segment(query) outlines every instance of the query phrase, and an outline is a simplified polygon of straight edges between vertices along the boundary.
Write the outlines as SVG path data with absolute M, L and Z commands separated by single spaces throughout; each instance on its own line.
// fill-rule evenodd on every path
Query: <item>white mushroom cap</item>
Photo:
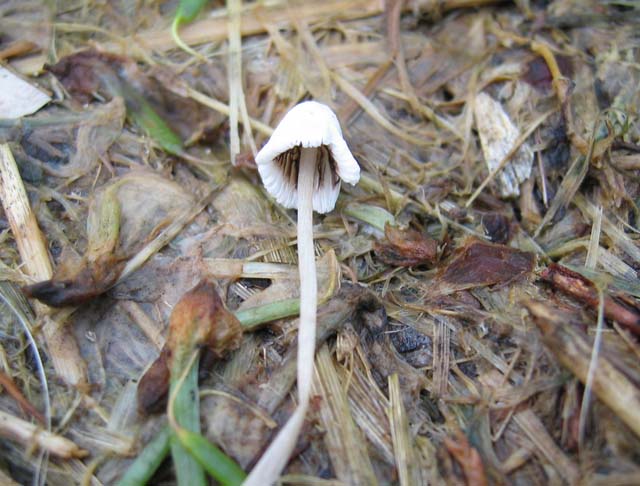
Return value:
M 260 175 L 267 190 L 280 204 L 288 208 L 297 208 L 297 181 L 300 153 L 300 147 L 318 148 L 316 180 L 315 185 L 316 189 L 313 196 L 313 209 L 319 213 L 326 213 L 334 208 L 339 193 L 341 180 L 354 185 L 360 180 L 360 169 L 342 136 L 342 132 L 337 117 L 328 106 L 314 101 L 307 101 L 294 106 L 284 117 L 265 146 L 258 153 L 255 158 Z

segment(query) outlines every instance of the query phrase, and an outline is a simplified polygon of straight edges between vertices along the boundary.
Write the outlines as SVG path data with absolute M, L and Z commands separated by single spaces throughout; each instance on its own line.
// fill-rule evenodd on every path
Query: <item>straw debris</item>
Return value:
M 2 84 L 0 131 L 0 480 L 1 484 L 207 484 L 241 484 L 297 407 L 296 357 L 300 286 L 295 211 L 278 206 L 262 188 L 254 158 L 284 114 L 301 101 L 314 100 L 332 107 L 362 173 L 359 185 L 343 189 L 332 212 L 314 216 L 312 250 L 318 270 L 318 322 L 313 390 L 299 439 L 281 478 L 283 484 L 333 485 L 338 484 L 638 484 L 640 475 L 640 283 L 640 123 L 639 5 L 634 1 L 344 0 L 126 2 L 9 0 L 0 5 Z M 233 332 L 216 347 L 212 332 L 226 326 Z

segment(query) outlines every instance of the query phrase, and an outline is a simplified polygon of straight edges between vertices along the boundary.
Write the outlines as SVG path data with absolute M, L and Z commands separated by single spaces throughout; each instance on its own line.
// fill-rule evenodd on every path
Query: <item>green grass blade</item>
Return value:
M 131 90 L 126 90 L 125 97 L 127 104 L 128 113 L 133 121 L 139 126 L 155 141 L 159 144 L 161 148 L 173 155 L 181 156 L 184 152 L 183 145 L 181 139 L 153 109 L 149 103 L 141 96 Z
M 146 484 L 154 474 L 169 452 L 170 446 L 171 430 L 167 425 L 156 435 L 152 441 L 148 443 L 132 464 L 129 467 L 116 486 L 140 486 Z
M 234 460 L 230 458 L 214 445 L 201 435 L 183 429 L 179 429 L 175 434 L 182 445 L 192 454 L 211 476 L 223 486 L 239 486 L 244 481 L 246 474 Z
M 198 383 L 198 357 L 193 362 L 184 381 L 175 398 L 173 406 L 176 421 L 182 427 L 192 432 L 200 433 L 200 425 Z M 186 450 L 178 439 L 174 430 L 171 437 L 171 450 L 178 486 L 206 486 L 207 482 L 204 470 L 198 461 Z M 178 385 L 180 373 L 172 372 L 170 388 L 170 396 L 174 393 L 174 388 Z M 188 366 L 185 360 L 176 367 L 178 368 L 182 365 Z

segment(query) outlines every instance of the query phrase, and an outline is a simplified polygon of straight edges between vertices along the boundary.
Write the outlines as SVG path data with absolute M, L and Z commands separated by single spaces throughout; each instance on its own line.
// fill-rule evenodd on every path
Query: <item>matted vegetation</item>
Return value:
M 295 407 L 296 319 L 299 312 L 295 212 L 276 205 L 261 184 L 253 159 L 287 109 L 309 98 L 333 107 L 363 175 L 357 187 L 344 186 L 335 210 L 314 220 L 319 299 L 317 345 L 311 404 L 297 445 L 281 484 L 329 485 L 356 484 L 640 484 L 640 290 L 639 201 L 640 193 L 640 7 L 633 1 L 342 0 L 310 1 L 202 2 L 202 10 L 183 8 L 174 24 L 178 1 L 5 1 L 0 7 L 0 74 L 11 80 L 13 118 L 0 118 L 0 451 L 0 484 L 240 484 Z

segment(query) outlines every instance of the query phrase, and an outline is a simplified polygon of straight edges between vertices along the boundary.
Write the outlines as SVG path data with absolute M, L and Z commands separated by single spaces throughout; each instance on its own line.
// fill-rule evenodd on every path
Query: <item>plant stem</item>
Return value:
M 316 326 L 317 300 L 317 283 L 313 237 L 313 196 L 315 181 L 317 149 L 313 148 L 302 148 L 298 176 L 298 218 L 297 229 L 300 284 L 300 315 L 298 333 L 297 378 L 299 404 L 295 411 L 262 456 L 242 486 L 264 486 L 274 484 L 285 467 L 294 448 L 308 408 L 313 374 Z
M 298 315 L 300 310 L 300 302 L 298 298 L 292 298 L 280 301 L 264 304 L 254 307 L 235 311 L 234 314 L 243 327 L 244 332 L 254 331 L 264 324 L 275 320 Z

